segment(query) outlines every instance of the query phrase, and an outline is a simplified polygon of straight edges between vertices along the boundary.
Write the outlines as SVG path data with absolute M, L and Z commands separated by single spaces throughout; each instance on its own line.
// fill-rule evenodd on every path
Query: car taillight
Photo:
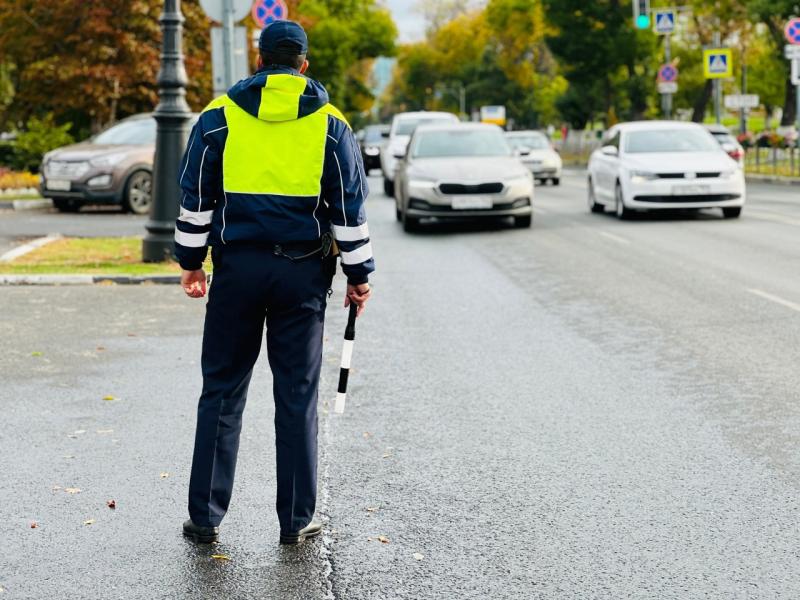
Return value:
M 728 152 L 729 156 L 735 160 L 739 160 L 744 156 L 744 152 L 741 148 L 737 148 Z

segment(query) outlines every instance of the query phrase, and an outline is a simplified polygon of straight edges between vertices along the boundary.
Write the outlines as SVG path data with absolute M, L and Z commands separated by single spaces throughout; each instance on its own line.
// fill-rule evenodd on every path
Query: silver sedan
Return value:
M 397 154 L 398 162 L 395 181 L 396 214 L 407 232 L 417 228 L 423 218 L 432 217 L 439 219 L 469 219 L 489 217 L 513 217 L 516 227 L 530 227 L 532 219 L 532 205 L 534 186 L 532 174 L 513 154 L 505 140 L 501 129 L 493 125 L 469 123 L 423 126 L 415 131 L 404 154 Z

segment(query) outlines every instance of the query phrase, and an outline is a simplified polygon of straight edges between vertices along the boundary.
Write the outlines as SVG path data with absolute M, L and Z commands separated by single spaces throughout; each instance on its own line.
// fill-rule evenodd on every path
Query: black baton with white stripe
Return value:
M 347 386 L 355 336 L 355 325 L 358 307 L 355 302 L 351 301 L 347 325 L 345 330 L 339 381 L 336 399 L 334 409 L 336 413 L 341 414 L 344 412 L 346 397 Z

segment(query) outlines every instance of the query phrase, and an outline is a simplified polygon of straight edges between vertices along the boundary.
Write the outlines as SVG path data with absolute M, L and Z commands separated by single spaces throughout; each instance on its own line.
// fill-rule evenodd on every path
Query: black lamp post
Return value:
M 182 52 L 182 24 L 184 20 L 180 10 L 180 0 L 165 0 L 163 13 L 160 18 L 163 36 L 161 62 L 157 80 L 159 91 L 159 102 L 154 112 L 157 123 L 157 132 L 153 179 L 153 200 L 148 221 L 145 226 L 148 232 L 143 241 L 142 256 L 144 262 L 162 262 L 173 255 L 174 225 L 178 214 L 180 194 L 177 176 L 187 137 L 187 124 L 192 115 L 185 99 L 185 88 L 187 81 Z

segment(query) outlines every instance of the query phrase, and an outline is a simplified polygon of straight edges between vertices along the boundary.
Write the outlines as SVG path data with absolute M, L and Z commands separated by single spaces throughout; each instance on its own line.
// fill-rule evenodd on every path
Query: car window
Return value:
M 492 129 L 482 129 L 467 128 L 422 132 L 414 138 L 414 147 L 411 155 L 416 158 L 451 157 L 490 156 L 509 156 L 511 152 L 501 131 Z
M 395 133 L 395 135 L 411 135 L 418 125 L 438 124 L 451 123 L 455 121 L 454 118 L 442 116 L 436 117 L 406 118 L 398 121 Z
M 608 139 L 605 145 L 612 146 L 618 149 L 620 148 L 621 131 L 617 131 L 610 139 Z
M 382 138 L 382 132 L 386 130 L 385 128 L 377 127 L 368 127 L 365 134 L 364 141 L 367 143 L 377 143 L 381 142 Z
M 700 152 L 719 151 L 719 146 L 705 130 L 682 129 L 662 129 L 631 131 L 626 136 L 625 152 L 630 153 L 688 152 Z
M 525 136 L 507 136 L 507 141 L 512 148 L 516 149 L 525 148 L 537 150 L 550 148 L 549 142 L 545 136 L 540 134 L 535 135 Z
M 156 140 L 156 122 L 154 118 L 143 118 L 121 122 L 100 133 L 92 141 L 97 144 L 122 145 L 132 144 L 133 145 L 141 145 L 154 144 Z
M 729 133 L 721 132 L 712 132 L 712 135 L 716 138 L 719 143 L 727 143 L 734 144 L 738 142 L 735 137 Z

